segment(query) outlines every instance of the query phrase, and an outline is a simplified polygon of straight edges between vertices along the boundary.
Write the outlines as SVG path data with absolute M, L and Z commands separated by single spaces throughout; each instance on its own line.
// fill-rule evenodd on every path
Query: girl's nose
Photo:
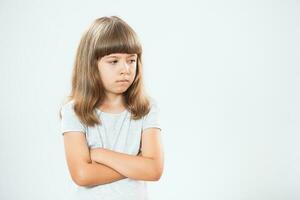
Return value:
M 129 72 L 129 67 L 128 63 L 124 62 L 122 65 L 122 72 Z

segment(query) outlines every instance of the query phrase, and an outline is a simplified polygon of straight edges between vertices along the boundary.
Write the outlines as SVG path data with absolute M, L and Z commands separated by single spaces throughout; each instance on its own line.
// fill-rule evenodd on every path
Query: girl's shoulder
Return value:
M 70 107 L 74 106 L 74 100 L 69 100 L 65 102 L 62 106 L 63 107 Z
M 68 100 L 70 101 L 64 102 L 61 106 L 61 112 L 67 112 L 65 111 L 70 112 L 74 111 L 74 100 Z

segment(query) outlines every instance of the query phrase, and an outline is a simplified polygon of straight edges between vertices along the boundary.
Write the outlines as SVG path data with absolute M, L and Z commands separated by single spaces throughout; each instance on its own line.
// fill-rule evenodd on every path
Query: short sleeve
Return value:
M 156 101 L 153 99 L 152 98 L 150 105 L 150 110 L 148 114 L 143 117 L 143 123 L 142 130 L 144 130 L 148 128 L 157 128 L 162 129 L 160 119 L 160 110 L 158 106 Z
M 72 131 L 77 131 L 81 132 L 86 133 L 86 128 L 80 121 L 74 110 L 74 106 L 72 102 L 70 102 L 62 106 L 61 113 L 61 130 L 62 136 L 65 132 Z

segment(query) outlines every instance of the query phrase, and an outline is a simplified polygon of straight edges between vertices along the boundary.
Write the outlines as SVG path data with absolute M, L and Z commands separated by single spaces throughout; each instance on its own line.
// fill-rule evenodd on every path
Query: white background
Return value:
M 165 168 L 160 182 L 148 182 L 150 199 L 155 200 L 175 199 L 238 200 L 293 200 L 300 199 L 300 138 L 299 134 L 300 110 L 299 80 L 300 24 L 300 1 L 220 1 L 137 1 L 32 1 L 1 0 L 0 5 L 0 88 L 1 92 L 0 117 L 1 121 L 0 132 L 0 200 L 42 200 L 64 199 L 75 187 L 69 175 L 64 155 L 63 138 L 60 132 L 59 109 L 64 97 L 69 94 L 72 68 L 76 49 L 82 33 L 95 18 L 112 15 L 117 15 L 133 27 L 140 37 L 144 50 L 144 61 L 145 83 L 150 94 L 158 101 L 161 111 L 162 132 L 165 152 Z

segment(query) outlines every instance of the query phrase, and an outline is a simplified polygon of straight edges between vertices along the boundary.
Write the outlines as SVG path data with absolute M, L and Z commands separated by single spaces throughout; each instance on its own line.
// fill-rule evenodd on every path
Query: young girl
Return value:
M 98 18 L 92 23 L 82 37 L 77 50 L 72 77 L 72 90 L 67 102 L 61 108 L 61 132 L 64 139 L 65 155 L 69 171 L 73 181 L 78 185 L 74 199 L 89 200 L 141 200 L 148 199 L 146 181 L 158 181 L 162 175 L 164 163 L 164 158 L 160 130 L 159 110 L 155 100 L 147 95 L 143 87 L 142 62 L 142 47 L 134 30 L 124 21 L 116 16 Z

